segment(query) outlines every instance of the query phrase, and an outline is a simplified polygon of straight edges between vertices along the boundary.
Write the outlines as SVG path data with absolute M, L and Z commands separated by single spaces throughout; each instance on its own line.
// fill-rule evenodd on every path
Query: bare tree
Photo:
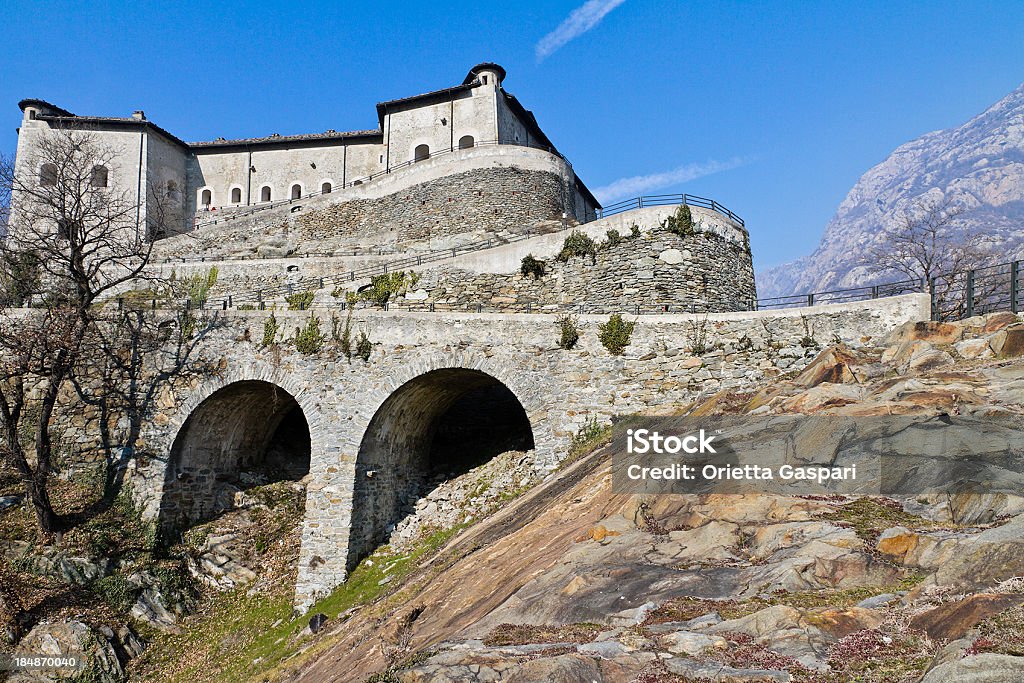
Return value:
M 917 199 L 897 217 L 895 226 L 885 231 L 881 242 L 868 249 L 862 260 L 872 274 L 890 276 L 897 274 L 911 280 L 920 280 L 925 290 L 932 279 L 944 274 L 975 268 L 987 259 L 980 236 L 963 232 L 958 219 L 964 210 L 951 199 L 921 197 Z
M 52 434 L 59 411 L 81 409 L 81 402 L 99 403 L 116 410 L 145 410 L 154 390 L 139 383 L 157 381 L 181 369 L 183 359 L 173 354 L 165 369 L 166 354 L 158 345 L 169 341 L 169 333 L 178 334 L 177 353 L 190 352 L 195 331 L 194 320 L 172 315 L 173 330 L 161 325 L 159 320 L 128 314 L 108 298 L 144 279 L 152 245 L 148 237 L 152 226 L 143 226 L 137 195 L 111 187 L 107 177 L 117 155 L 93 134 L 77 131 L 54 131 L 38 143 L 34 157 L 23 166 L 40 172 L 18 174 L 8 165 L 1 178 L 12 193 L 11 227 L 0 256 L 4 265 L 0 282 L 7 290 L 0 295 L 0 455 L 10 461 L 23 478 L 41 531 L 59 534 L 75 521 L 56 514 L 48 493 L 56 456 Z M 109 469 L 118 467 L 118 458 L 107 457 L 109 485 L 105 487 L 104 499 L 119 489 L 119 479 Z M 129 429 L 127 448 L 131 452 L 139 431 Z M 133 425 L 142 423 L 140 414 L 128 418 Z M 30 268 L 36 271 L 26 278 L 24 272 Z M 31 309 L 14 308 L 27 303 Z

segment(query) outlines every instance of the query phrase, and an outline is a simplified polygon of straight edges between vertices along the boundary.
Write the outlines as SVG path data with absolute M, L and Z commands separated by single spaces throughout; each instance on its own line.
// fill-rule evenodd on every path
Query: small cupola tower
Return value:
M 486 62 L 473 66 L 462 83 L 466 86 L 476 80 L 483 86 L 496 89 L 500 87 L 506 73 L 505 69 L 496 63 Z

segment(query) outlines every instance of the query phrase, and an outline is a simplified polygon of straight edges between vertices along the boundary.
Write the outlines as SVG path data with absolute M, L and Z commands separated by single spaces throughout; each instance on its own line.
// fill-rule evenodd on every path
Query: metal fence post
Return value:
M 937 291 L 934 277 L 928 279 L 929 294 L 930 298 L 931 319 L 935 321 L 939 320 L 939 309 L 937 295 Z
M 1017 314 L 1019 311 L 1018 299 L 1019 295 L 1019 285 L 1018 285 L 1020 261 L 1014 260 L 1010 265 L 1010 304 L 1012 313 Z
M 966 277 L 966 287 L 965 291 L 966 305 L 966 317 L 972 317 L 974 313 L 975 275 L 975 270 L 968 270 Z

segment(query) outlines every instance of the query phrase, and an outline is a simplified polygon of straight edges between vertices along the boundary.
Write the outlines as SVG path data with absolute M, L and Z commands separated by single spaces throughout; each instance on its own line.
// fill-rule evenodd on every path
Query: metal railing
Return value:
M 969 270 L 943 274 L 930 278 L 928 285 L 931 301 L 932 319 L 940 321 L 954 320 L 1001 311 L 1008 311 L 1015 314 L 1024 309 L 1024 298 L 1021 293 L 1024 288 L 1024 276 L 1020 261 L 1013 261 Z
M 597 213 L 598 219 L 632 210 L 650 207 L 673 205 L 685 205 L 709 209 L 745 227 L 745 223 L 742 218 L 715 200 L 690 194 L 667 194 L 663 195 L 648 195 L 620 201 L 600 209 Z
M 756 310 L 765 310 L 798 307 L 803 307 L 868 300 L 924 291 L 924 284 L 922 280 L 905 280 L 896 282 L 853 288 L 831 290 L 795 295 L 759 298 L 756 302 Z

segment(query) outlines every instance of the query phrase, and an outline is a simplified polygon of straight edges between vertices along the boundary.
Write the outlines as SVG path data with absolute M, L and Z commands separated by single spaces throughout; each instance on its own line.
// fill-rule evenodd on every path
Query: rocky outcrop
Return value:
M 49 683 L 80 673 L 88 676 L 88 680 L 98 683 L 121 683 L 125 675 L 125 666 L 130 658 L 140 654 L 144 645 L 130 628 L 122 627 L 117 631 L 105 626 L 95 628 L 81 621 L 71 621 L 61 623 L 41 624 L 32 629 L 20 642 L 14 653 L 15 657 L 39 655 L 56 658 L 77 658 L 80 665 L 76 668 L 59 667 L 22 670 L 14 672 L 8 680 L 12 683 Z
M 979 115 L 955 128 L 929 133 L 896 149 L 887 159 L 864 174 L 852 188 L 825 229 L 820 245 L 811 255 L 760 273 L 757 279 L 760 296 L 776 296 L 858 286 L 880 281 L 870 276 L 860 257 L 870 248 L 884 244 L 886 226 L 892 226 L 912 203 L 922 197 L 959 202 L 965 208 L 959 229 L 972 233 L 984 233 L 997 248 L 1002 261 L 1024 256 L 1024 234 L 1020 227 L 1024 219 L 1024 86 L 1020 87 Z

